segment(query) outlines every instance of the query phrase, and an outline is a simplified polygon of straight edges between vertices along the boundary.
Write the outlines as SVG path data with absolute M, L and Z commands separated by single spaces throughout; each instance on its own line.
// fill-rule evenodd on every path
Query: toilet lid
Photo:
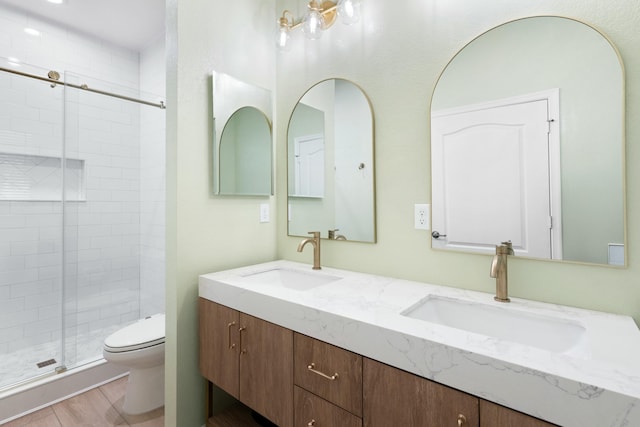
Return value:
M 113 333 L 106 338 L 104 343 L 106 351 L 117 352 L 121 352 L 134 350 L 148 347 L 164 343 L 165 339 L 165 314 L 157 314 L 140 320 Z

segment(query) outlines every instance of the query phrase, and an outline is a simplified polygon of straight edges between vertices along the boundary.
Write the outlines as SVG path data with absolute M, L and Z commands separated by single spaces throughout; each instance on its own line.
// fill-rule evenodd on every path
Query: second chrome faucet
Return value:
M 312 269 L 317 270 L 321 269 L 320 262 L 320 231 L 307 232 L 313 236 L 311 238 L 307 238 L 300 242 L 297 248 L 297 252 L 302 252 L 306 244 L 310 243 L 313 247 L 314 252 L 313 261 L 313 265 Z

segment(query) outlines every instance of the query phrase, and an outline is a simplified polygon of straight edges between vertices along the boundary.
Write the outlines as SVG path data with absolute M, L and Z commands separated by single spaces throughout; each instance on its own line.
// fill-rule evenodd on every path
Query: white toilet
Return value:
M 117 331 L 107 337 L 104 342 L 103 351 L 103 356 L 107 361 L 130 368 L 127 387 L 123 409 L 127 414 L 135 415 L 150 411 L 164 405 L 164 364 L 165 342 L 165 314 L 157 314 L 140 320 Z

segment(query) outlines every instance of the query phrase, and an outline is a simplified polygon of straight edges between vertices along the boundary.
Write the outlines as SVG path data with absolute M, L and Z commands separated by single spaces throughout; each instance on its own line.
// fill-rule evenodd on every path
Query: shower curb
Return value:
M 102 385 L 127 374 L 126 368 L 109 363 L 104 359 L 58 374 L 21 386 L 0 393 L 0 425 L 43 408 Z

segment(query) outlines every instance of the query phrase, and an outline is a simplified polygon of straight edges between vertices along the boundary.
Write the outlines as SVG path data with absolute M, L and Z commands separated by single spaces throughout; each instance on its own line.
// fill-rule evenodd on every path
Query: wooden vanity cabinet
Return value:
M 364 358 L 363 367 L 363 419 L 365 427 L 409 426 L 414 427 L 431 427 L 452 426 L 479 427 L 479 418 L 478 399 L 473 396 L 373 360 Z
M 294 396 L 294 410 L 295 426 L 328 427 L 362 427 L 362 419 L 349 412 L 344 409 L 295 385 Z
M 295 332 L 294 337 L 294 381 L 296 385 L 350 412 L 358 417 L 362 417 L 362 356 L 332 345 Z
M 199 298 L 200 336 L 200 367 L 202 375 L 210 381 L 246 405 L 281 427 L 289 427 L 293 425 L 293 331 L 204 299 Z
M 199 298 L 200 340 L 200 369 L 203 376 L 250 408 L 282 427 L 302 426 L 323 427 L 387 427 L 391 426 L 424 427 L 460 426 L 465 427 L 550 427 L 554 425 L 376 361 L 207 300 Z M 231 421 L 222 417 L 209 419 L 208 426 L 255 425 L 246 411 Z
M 480 400 L 480 427 L 553 427 L 556 425 L 544 421 L 510 409 L 485 400 Z
M 201 374 L 210 381 L 237 399 L 239 395 L 239 357 L 238 344 L 239 312 L 200 297 L 199 302 L 199 341 L 200 345 L 199 364 Z

